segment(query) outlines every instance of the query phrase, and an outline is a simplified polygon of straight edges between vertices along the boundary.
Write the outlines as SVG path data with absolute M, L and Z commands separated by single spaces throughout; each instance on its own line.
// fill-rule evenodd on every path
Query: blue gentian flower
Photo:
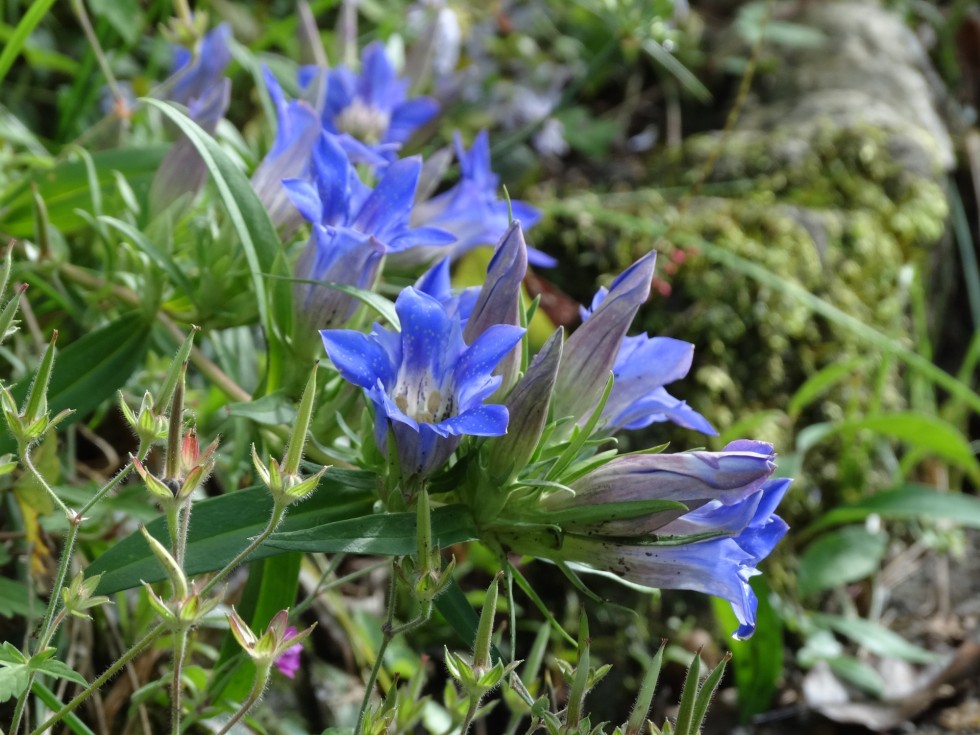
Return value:
M 652 337 L 643 334 L 624 338 L 612 369 L 615 382 L 603 412 L 602 420 L 608 432 L 644 428 L 655 422 L 670 421 L 680 426 L 711 435 L 718 434 L 705 418 L 682 401 L 671 396 L 663 386 L 683 378 L 688 374 L 693 360 L 694 345 L 677 339 L 662 337 Z M 595 294 L 590 310 L 582 309 L 583 320 L 587 320 L 609 294 L 608 289 L 602 288 Z
M 231 37 L 231 28 L 222 23 L 203 37 L 195 54 L 182 47 L 175 47 L 171 77 L 164 84 L 168 99 L 186 106 L 192 120 L 209 134 L 213 135 L 218 124 L 227 110 L 230 100 L 231 82 L 223 75 L 232 58 L 227 44 Z M 149 198 L 151 212 L 155 214 L 173 203 L 181 194 L 198 192 L 206 180 L 207 168 L 196 149 L 184 135 L 180 134 L 159 167 L 152 183 Z
M 298 282 L 294 288 L 294 301 L 305 324 L 316 329 L 337 327 L 348 321 L 359 303 L 350 295 L 309 281 L 323 281 L 352 285 L 362 289 L 369 288 L 374 281 L 384 254 L 420 244 L 452 242 L 452 235 L 430 228 L 411 229 L 407 226 L 420 166 L 418 159 L 405 159 L 389 166 L 374 190 L 361 183 L 355 170 L 333 136 L 322 132 L 313 156 L 313 180 L 285 179 L 283 186 L 301 215 L 312 223 L 311 237 L 297 264 L 295 272 Z
M 408 98 L 409 80 L 399 78 L 381 43 L 375 41 L 363 49 L 360 75 L 344 66 L 339 66 L 327 72 L 327 92 L 321 120 L 323 129 L 338 136 L 341 145 L 354 161 L 377 165 L 395 160 L 398 151 L 417 129 L 435 117 L 439 109 L 438 102 L 428 97 Z M 306 87 L 319 71 L 314 67 L 306 67 L 300 70 L 299 82 Z
M 416 222 L 439 227 L 453 233 L 458 239 L 451 252 L 454 258 L 477 246 L 497 243 L 509 227 L 511 219 L 520 220 L 526 231 L 541 219 L 538 210 L 519 200 L 511 200 L 510 205 L 498 196 L 499 178 L 491 169 L 489 141 L 486 131 L 480 131 L 468 153 L 464 148 L 458 133 L 453 138 L 461 173 L 460 179 L 452 188 L 418 205 L 413 216 Z M 554 258 L 532 248 L 528 248 L 528 262 L 534 265 L 552 268 L 557 262 Z
M 749 583 L 749 579 L 760 574 L 757 565 L 769 555 L 788 530 L 788 526 L 774 511 L 792 482 L 787 478 L 767 481 L 758 492 L 730 507 L 720 505 L 702 508 L 661 529 L 661 534 L 680 529 L 686 517 L 694 516 L 697 527 L 727 536 L 681 545 L 653 545 L 623 546 L 601 543 L 601 549 L 580 549 L 589 565 L 599 569 L 609 568 L 629 581 L 652 588 L 687 589 L 723 598 L 729 602 L 740 625 L 732 637 L 741 640 L 751 637 L 755 629 L 758 600 Z M 736 516 L 741 520 L 741 526 L 731 523 Z
M 277 116 L 277 127 L 274 143 L 254 173 L 251 182 L 259 198 L 265 206 L 273 223 L 287 235 L 292 234 L 301 224 L 302 218 L 292 205 L 282 184 L 284 179 L 304 176 L 308 174 L 314 149 L 321 136 L 320 122 L 316 111 L 307 102 L 300 100 L 287 101 L 281 87 L 268 69 L 263 67 L 263 77 Z
M 417 290 L 430 296 L 442 303 L 447 312 L 451 317 L 459 319 L 464 329 L 475 306 L 481 290 L 480 287 L 468 287 L 456 292 L 451 288 L 450 263 L 449 258 L 443 258 L 421 275 L 414 285 Z
M 207 177 L 207 168 L 196 148 L 186 136 L 181 133 L 159 166 L 151 184 L 149 195 L 150 211 L 155 214 L 163 210 L 184 194 L 195 194 L 202 188 Z M 189 115 L 206 133 L 213 135 L 229 104 L 231 89 L 231 80 L 222 77 L 203 97 L 192 97 L 189 102 Z
M 440 468 L 454 451 L 463 435 L 498 436 L 507 432 L 508 410 L 502 405 L 484 405 L 484 400 L 495 392 L 502 379 L 492 374 L 499 361 L 519 342 L 525 330 L 507 324 L 488 327 L 471 345 L 464 343 L 460 321 L 449 316 L 441 302 L 409 286 L 396 299 L 396 309 L 401 325 L 401 333 L 391 332 L 376 325 L 369 335 L 351 330 L 322 330 L 321 334 L 327 354 L 346 380 L 362 388 L 375 408 L 376 441 L 383 450 L 391 428 L 403 475 L 407 478 L 427 478 Z
M 556 418 L 571 417 L 577 422 L 584 420 L 597 403 L 613 369 L 625 336 L 639 308 L 648 297 L 654 269 L 656 254 L 651 252 L 632 265 L 614 280 L 608 292 L 595 307 L 590 317 L 571 334 L 565 346 L 556 384 L 553 411 Z
M 686 518 L 692 517 L 691 511 L 713 504 L 727 508 L 741 504 L 743 500 L 756 493 L 772 474 L 775 468 L 773 447 L 769 443 L 741 440 L 727 444 L 721 452 L 696 451 L 680 453 L 634 454 L 617 456 L 570 483 L 569 487 L 575 493 L 557 492 L 542 498 L 542 506 L 552 512 L 576 507 L 659 499 L 676 501 L 684 504 L 689 511 L 666 511 L 636 518 L 618 519 L 588 524 L 588 533 L 617 537 L 639 538 L 654 532 L 663 533 L 662 527 L 682 515 Z M 693 535 L 697 532 L 683 533 L 674 529 L 670 534 Z
M 313 224 L 349 232 L 357 236 L 370 236 L 376 238 L 387 252 L 398 252 L 418 246 L 445 246 L 455 241 L 452 234 L 434 227 L 408 227 L 421 167 L 420 157 L 413 157 L 400 160 L 387 167 L 373 190 L 363 184 L 334 136 L 322 133 L 313 156 L 312 181 L 288 179 L 283 182 L 291 200 L 303 217 Z
M 167 94 L 168 98 L 189 107 L 194 99 L 199 100 L 209 95 L 223 80 L 225 71 L 232 58 L 228 45 L 232 36 L 230 25 L 222 23 L 202 38 L 196 54 L 183 47 L 176 47 L 171 71 L 172 85 Z
M 658 528 L 655 535 L 637 536 L 603 535 L 593 528 L 589 533 L 563 533 L 560 546 L 550 548 L 534 541 L 527 545 L 519 534 L 505 536 L 511 548 L 583 567 L 587 571 L 607 573 L 644 587 L 663 589 L 685 589 L 721 597 L 730 603 L 740 625 L 733 637 L 741 640 L 751 636 L 756 626 L 757 599 L 748 581 L 760 573 L 757 566 L 774 548 L 789 528 L 774 512 L 789 486 L 790 480 L 766 480 L 754 491 L 729 504 L 723 500 L 710 503 Z M 702 535 L 692 536 L 690 543 L 683 543 L 688 533 L 715 534 L 715 538 L 704 540 Z

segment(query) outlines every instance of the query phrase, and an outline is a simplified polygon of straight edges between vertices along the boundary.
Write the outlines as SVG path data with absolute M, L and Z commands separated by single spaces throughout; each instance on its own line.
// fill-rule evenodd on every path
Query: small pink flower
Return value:
M 293 679 L 300 666 L 300 654 L 302 650 L 302 643 L 297 643 L 284 651 L 273 663 L 279 671 L 288 678 Z M 284 643 L 297 635 L 297 629 L 293 626 L 288 626 L 283 637 L 283 643 Z

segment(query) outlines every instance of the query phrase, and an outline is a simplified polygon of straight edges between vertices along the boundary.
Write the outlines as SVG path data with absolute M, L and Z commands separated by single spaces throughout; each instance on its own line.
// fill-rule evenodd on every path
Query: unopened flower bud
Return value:
M 499 487 L 505 486 L 526 466 L 536 450 L 538 442 L 546 426 L 554 386 L 562 357 L 563 345 L 563 334 L 560 328 L 551 336 L 531 363 L 527 371 L 505 402 L 510 417 L 507 434 L 489 441 L 489 471 L 492 482 Z
M 507 324 L 521 327 L 521 288 L 527 268 L 527 248 L 519 222 L 513 222 L 500 241 L 488 266 L 486 278 L 464 331 L 464 339 L 468 344 L 472 342 L 494 324 Z M 521 365 L 521 349 L 519 344 L 502 358 L 493 373 L 502 376 L 502 382 L 496 395 L 506 395 L 515 384 Z
M 656 253 L 651 252 L 636 262 L 614 280 L 607 294 L 600 291 L 600 298 L 591 315 L 567 340 L 555 386 L 554 413 L 556 418 L 569 416 L 579 419 L 596 404 L 608 380 L 623 340 L 639 308 L 647 299 L 653 274 Z
M 141 525 L 140 530 L 147 542 L 152 552 L 161 564 L 172 585 L 174 599 L 183 600 L 188 596 L 188 585 L 187 580 L 181 567 L 168 550 Z

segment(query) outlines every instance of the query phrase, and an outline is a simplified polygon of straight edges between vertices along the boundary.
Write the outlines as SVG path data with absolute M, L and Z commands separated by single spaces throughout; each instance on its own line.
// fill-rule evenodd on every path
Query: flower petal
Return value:
M 360 332 L 352 330 L 322 330 L 320 334 L 327 354 L 345 380 L 361 387 L 370 389 L 376 385 L 379 380 L 387 386 L 394 378 L 394 369 L 388 355 L 376 341 Z
M 447 432 L 453 435 L 500 436 L 506 433 L 508 422 L 508 411 L 503 405 L 487 404 L 464 412 L 439 423 Z
M 439 105 L 434 99 L 427 97 L 420 97 L 403 102 L 393 110 L 384 142 L 405 143 L 416 130 L 434 118 L 439 113 Z

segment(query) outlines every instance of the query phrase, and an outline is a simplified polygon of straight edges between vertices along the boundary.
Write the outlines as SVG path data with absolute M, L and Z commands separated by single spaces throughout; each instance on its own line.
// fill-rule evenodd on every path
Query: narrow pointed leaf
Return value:
M 270 518 L 273 505 L 271 497 L 264 487 L 256 487 L 198 502 L 194 506 L 185 561 L 185 570 L 190 577 L 219 569 L 233 559 L 248 543 L 248 539 L 261 533 Z M 286 531 L 300 530 L 370 514 L 375 497 L 376 478 L 373 474 L 354 470 L 331 469 L 322 479 L 318 491 L 305 500 L 291 507 L 281 527 Z M 137 586 L 141 579 L 151 583 L 163 578 L 158 563 L 149 551 L 142 537 L 137 533 L 118 542 L 86 569 L 87 576 L 102 574 L 97 593 L 106 594 Z M 160 518 L 147 525 L 147 530 L 158 540 L 167 540 L 166 521 Z M 284 551 L 264 544 L 249 558 L 252 562 Z
M 71 343 L 61 350 L 55 363 L 48 388 L 48 411 L 53 416 L 66 409 L 74 409 L 75 413 L 65 419 L 62 426 L 83 418 L 107 400 L 111 399 L 143 360 L 149 344 L 150 328 L 144 316 L 136 313 L 125 316 Z M 31 381 L 29 377 L 14 385 L 11 392 L 19 402 L 26 394 Z M 0 437 L 0 454 L 11 452 L 15 447 L 13 437 L 4 432 Z

